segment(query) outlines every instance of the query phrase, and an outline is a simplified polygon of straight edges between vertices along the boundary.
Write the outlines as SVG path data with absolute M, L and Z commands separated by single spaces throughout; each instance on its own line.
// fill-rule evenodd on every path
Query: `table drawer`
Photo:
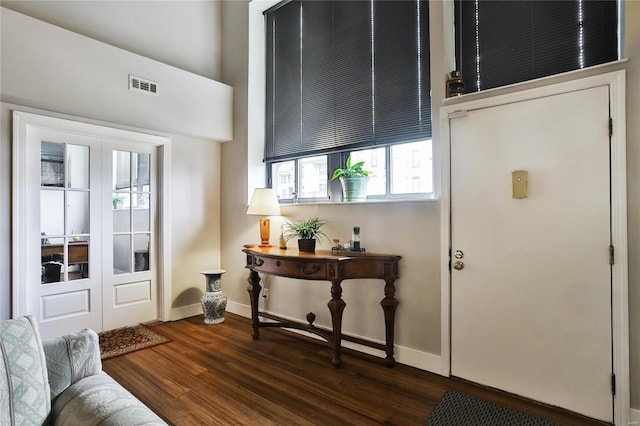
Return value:
M 309 279 L 327 280 L 327 266 L 321 262 L 317 262 L 297 259 L 277 259 L 259 256 L 253 256 L 252 262 L 249 266 L 256 271 L 280 276 Z

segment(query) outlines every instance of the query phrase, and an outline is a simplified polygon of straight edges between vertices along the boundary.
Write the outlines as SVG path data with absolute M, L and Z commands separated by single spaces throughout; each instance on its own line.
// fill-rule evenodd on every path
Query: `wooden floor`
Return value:
M 425 425 L 427 417 L 445 391 L 450 388 L 465 392 L 565 425 L 599 425 L 603 424 L 559 410 L 533 403 L 493 390 L 446 378 L 404 365 L 388 369 L 371 357 L 347 350 L 343 353 L 344 368 L 336 369 L 331 365 L 329 348 L 321 342 L 278 329 L 261 329 L 261 338 L 252 341 L 250 320 L 226 312 L 224 324 L 204 326 L 202 316 L 151 326 L 155 330 L 173 341 L 105 361 L 102 368 L 170 424 L 177 425 Z

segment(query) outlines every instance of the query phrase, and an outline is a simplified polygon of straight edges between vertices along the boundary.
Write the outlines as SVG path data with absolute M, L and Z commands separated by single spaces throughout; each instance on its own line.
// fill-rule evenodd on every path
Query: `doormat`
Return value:
M 489 426 L 558 426 L 557 424 L 534 416 L 462 393 L 451 389 L 447 390 L 427 419 L 427 426 Z
M 101 353 L 101 359 L 104 360 L 154 346 L 164 343 L 170 342 L 171 340 L 161 335 L 142 324 L 125 327 L 98 333 Z

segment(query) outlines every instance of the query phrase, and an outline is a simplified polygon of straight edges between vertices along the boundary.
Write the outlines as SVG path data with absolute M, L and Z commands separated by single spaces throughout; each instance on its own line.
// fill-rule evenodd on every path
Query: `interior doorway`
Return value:
M 160 221 L 165 189 L 161 187 L 158 164 L 162 147 L 170 141 L 165 138 L 55 118 L 15 112 L 14 117 L 14 211 L 14 316 L 32 313 L 38 320 L 41 333 L 45 338 L 75 331 L 85 326 L 100 331 L 137 323 L 157 320 L 163 317 L 165 291 L 160 260 L 167 251 L 161 243 L 165 227 Z

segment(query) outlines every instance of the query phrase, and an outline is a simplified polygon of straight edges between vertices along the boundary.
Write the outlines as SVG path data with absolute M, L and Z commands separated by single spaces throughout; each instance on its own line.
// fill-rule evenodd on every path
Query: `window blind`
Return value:
M 538 0 L 500 1 L 473 0 L 455 0 L 456 52 L 457 66 L 461 71 L 466 93 L 483 90 L 551 75 L 617 60 L 617 6 L 615 0 L 562 0 L 558 1 Z
M 429 50 L 428 2 L 419 0 L 373 1 L 298 1 L 289 2 L 266 12 L 267 32 L 267 103 L 265 159 L 271 161 L 358 148 L 427 139 L 431 137 L 430 75 Z

